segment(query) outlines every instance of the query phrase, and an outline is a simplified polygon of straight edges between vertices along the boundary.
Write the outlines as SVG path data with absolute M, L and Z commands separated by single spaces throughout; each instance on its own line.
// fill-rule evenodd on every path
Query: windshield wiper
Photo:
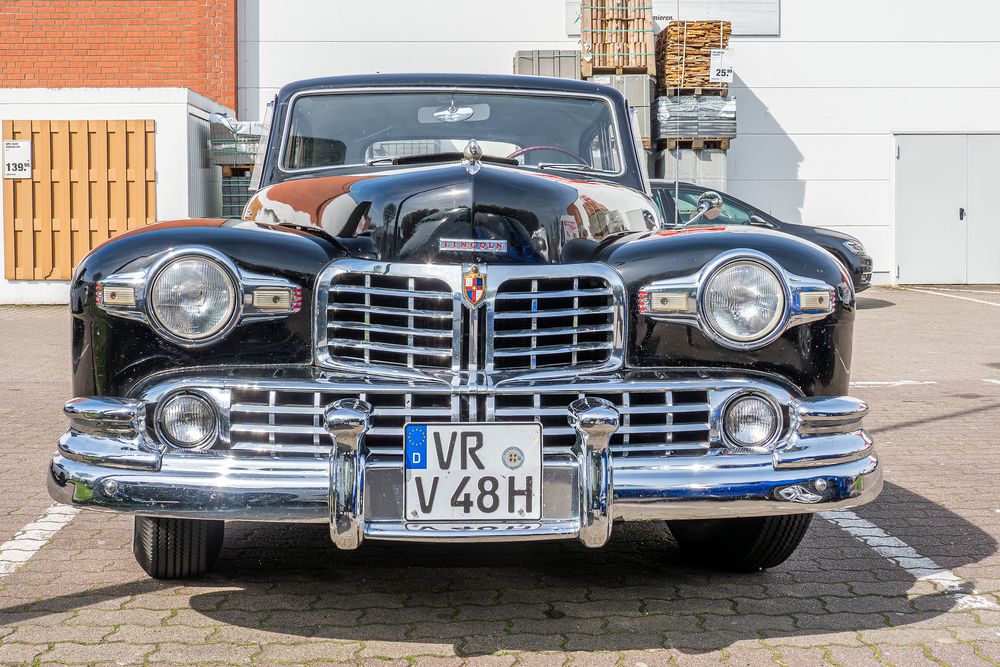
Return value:
M 371 166 L 380 163 L 389 163 L 396 165 L 416 164 L 432 162 L 443 162 L 462 159 L 465 156 L 460 152 L 438 152 L 440 153 L 419 154 L 415 154 L 387 157 L 375 158 L 366 162 L 366 165 Z M 480 161 L 485 162 L 515 166 L 519 164 L 516 160 L 509 158 L 498 156 L 483 155 Z
M 617 172 L 610 170 L 602 169 L 579 163 L 541 163 L 534 166 L 540 169 L 556 169 L 568 171 L 576 171 L 588 173 L 613 174 Z
M 462 155 L 460 153 L 452 152 L 435 152 L 437 153 L 411 154 L 375 158 L 365 163 L 370 166 L 380 163 L 403 164 L 422 162 L 431 162 L 448 161 Z

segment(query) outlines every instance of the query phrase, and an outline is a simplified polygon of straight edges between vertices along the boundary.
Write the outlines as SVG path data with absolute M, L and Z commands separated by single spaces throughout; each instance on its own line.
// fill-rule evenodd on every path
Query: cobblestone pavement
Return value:
M 1000 491 L 1000 306 L 1000 288 L 913 291 L 877 287 L 861 295 L 853 392 L 872 403 L 868 424 L 882 453 L 888 485 L 880 499 L 847 519 L 816 518 L 799 551 L 785 565 L 765 573 L 739 576 L 715 573 L 682 561 L 667 529 L 658 524 L 617 526 L 611 546 L 594 553 L 570 543 L 440 548 L 370 543 L 356 553 L 337 553 L 322 526 L 230 525 L 218 569 L 201 580 L 181 584 L 149 580 L 130 555 L 131 524 L 128 518 L 85 512 L 76 516 L 15 573 L 0 577 L 0 663 L 185 663 L 214 664 L 342 662 L 378 665 L 550 665 L 773 664 L 895 665 L 1000 663 Z M 68 317 L 62 308 L 0 308 L 0 471 L 5 483 L 0 509 L 0 544 L 47 511 L 42 471 L 64 424 L 59 407 L 68 396 Z M 942 567 L 952 588 L 914 577 L 925 569 Z

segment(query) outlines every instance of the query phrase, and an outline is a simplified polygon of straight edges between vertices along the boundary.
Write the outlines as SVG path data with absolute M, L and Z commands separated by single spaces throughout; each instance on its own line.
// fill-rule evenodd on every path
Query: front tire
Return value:
M 812 514 L 789 515 L 733 519 L 668 521 L 669 528 L 685 555 L 699 562 L 707 562 L 719 569 L 737 572 L 754 572 L 774 567 L 788 559 L 804 537 L 812 518 Z
M 138 563 L 149 576 L 158 579 L 171 579 L 195 577 L 204 573 L 212 567 L 221 550 L 224 534 L 224 521 L 162 518 L 138 516 L 134 518 L 133 552 Z

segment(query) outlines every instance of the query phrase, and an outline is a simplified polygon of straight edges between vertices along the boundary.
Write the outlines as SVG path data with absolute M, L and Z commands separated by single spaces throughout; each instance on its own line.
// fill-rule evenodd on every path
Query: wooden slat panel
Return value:
M 109 228 L 112 236 L 127 231 L 128 205 L 127 170 L 128 161 L 127 150 L 126 121 L 108 121 L 109 162 L 108 166 L 109 190 Z
M 31 178 L 14 180 L 14 201 L 21 206 L 15 207 L 14 227 L 15 235 L 15 250 L 17 254 L 15 261 L 16 279 L 33 279 L 36 260 L 34 243 L 35 239 L 34 230 L 34 189 L 33 184 L 37 167 L 33 147 L 32 152 L 32 161 L 33 169 Z M 13 140 L 32 140 L 31 123 L 27 121 L 15 121 L 14 125 Z
M 155 123 L 151 120 L 109 121 L 3 121 L 1 138 L 11 140 L 32 140 L 32 177 L 23 179 L 3 179 L 5 275 L 8 279 L 70 279 L 76 265 L 91 249 L 118 233 L 154 222 L 156 217 Z
M 144 127 L 139 121 L 130 120 L 126 122 L 127 178 L 128 201 L 127 206 L 127 225 L 130 230 L 146 223 L 146 212 L 145 153 L 146 145 Z
M 71 223 L 71 266 L 75 267 L 84 256 L 91 246 L 91 230 L 92 220 L 90 172 L 91 166 L 89 125 L 87 121 L 70 121 L 71 153 L 71 192 L 72 204 L 70 213 Z
M 91 121 L 90 128 L 91 167 L 89 179 L 92 184 L 92 200 L 93 214 L 90 225 L 91 247 L 95 247 L 110 238 L 109 171 L 109 145 L 107 121 Z
M 144 124 L 145 139 L 146 145 L 145 158 L 146 160 L 144 176 L 147 192 L 146 200 L 147 204 L 146 213 L 146 224 L 151 224 L 157 221 L 156 209 L 156 179 L 155 142 L 155 121 L 151 120 L 146 120 Z
M 72 217 L 71 148 L 70 125 L 68 121 L 56 121 L 52 123 L 54 131 L 52 138 L 52 193 L 52 224 L 54 240 L 54 248 L 53 255 L 54 271 L 50 278 L 65 280 L 70 278 L 73 265 L 72 254 L 72 246 L 73 234 L 71 221 Z
M 15 216 L 14 195 L 14 179 L 3 179 L 4 212 L 4 245 L 5 279 L 12 280 L 16 278 L 15 268 L 16 262 L 14 225 Z M 2 123 L 2 139 L 7 140 L 13 139 L 13 122 L 5 119 Z
M 32 128 L 32 150 L 33 170 L 32 185 L 34 201 L 34 210 L 32 227 L 35 257 L 33 272 L 33 279 L 49 279 L 54 269 L 53 246 L 54 239 L 52 229 L 51 121 L 37 121 Z

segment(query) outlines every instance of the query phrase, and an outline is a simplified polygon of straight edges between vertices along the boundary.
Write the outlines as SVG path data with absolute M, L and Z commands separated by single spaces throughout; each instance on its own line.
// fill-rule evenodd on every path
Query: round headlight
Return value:
M 175 259 L 167 264 L 158 272 L 149 290 L 149 304 L 153 318 L 168 333 L 183 340 L 194 342 L 209 338 L 221 331 L 232 321 L 237 306 L 236 287 L 229 272 L 213 260 L 198 256 L 188 256 Z
M 769 268 L 763 264 L 752 261 L 735 261 L 715 271 L 705 286 L 703 300 L 707 322 L 714 332 L 724 338 L 737 343 L 753 343 L 766 337 L 778 327 L 782 320 L 785 308 L 785 293 L 783 281 Z
M 757 395 L 746 395 L 735 399 L 727 406 L 723 419 L 723 427 L 726 435 L 731 443 L 739 447 L 760 447 L 770 443 L 779 429 L 779 415 L 775 406 L 769 401 Z
M 195 448 L 210 444 L 216 435 L 218 420 L 216 410 L 206 399 L 194 394 L 178 394 L 168 399 L 161 408 L 159 419 L 161 432 L 172 445 L 184 448 Z

